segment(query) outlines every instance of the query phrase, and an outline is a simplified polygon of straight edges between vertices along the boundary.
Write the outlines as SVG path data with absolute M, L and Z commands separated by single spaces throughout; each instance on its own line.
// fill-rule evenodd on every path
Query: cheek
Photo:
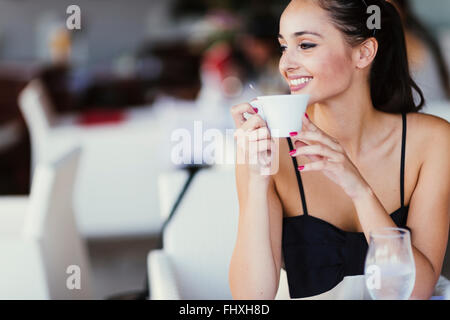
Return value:
M 349 81 L 351 77 L 352 69 L 352 63 L 351 58 L 344 54 L 340 53 L 329 53 L 321 57 L 315 67 L 317 74 L 317 79 L 320 81 L 327 81 L 327 85 L 330 89 L 345 86 Z
M 286 56 L 282 54 L 281 53 L 279 60 L 279 70 L 280 74 L 284 77 L 286 72 Z
M 351 84 L 353 71 L 351 56 L 342 52 L 330 52 L 330 51 L 315 57 L 315 62 L 311 61 L 309 70 L 314 77 L 315 83 L 310 89 L 311 96 L 310 103 L 314 103 L 319 101 L 328 99 L 332 97 L 340 94 L 349 88 Z

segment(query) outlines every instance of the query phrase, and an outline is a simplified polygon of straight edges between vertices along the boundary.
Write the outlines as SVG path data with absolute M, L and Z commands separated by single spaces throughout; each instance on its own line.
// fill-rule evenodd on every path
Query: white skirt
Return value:
M 366 288 L 364 275 L 350 276 L 346 276 L 340 283 L 330 290 L 326 292 L 311 297 L 291 299 L 290 297 L 287 279 L 286 271 L 283 269 L 281 269 L 280 276 L 280 281 L 278 290 L 277 294 L 275 298 L 277 300 L 371 300 L 370 294 L 368 292 Z

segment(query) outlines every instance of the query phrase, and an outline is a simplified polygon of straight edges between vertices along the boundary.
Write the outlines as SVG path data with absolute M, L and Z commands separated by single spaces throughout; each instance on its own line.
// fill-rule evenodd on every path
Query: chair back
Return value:
M 238 217 L 239 210 L 235 182 L 234 170 L 228 170 L 204 169 L 197 174 L 181 202 L 175 215 L 167 226 L 164 235 L 164 249 L 170 258 L 175 270 L 176 280 L 182 299 L 231 299 L 231 294 L 228 282 L 228 270 L 237 235 Z
M 43 82 L 39 79 L 33 79 L 22 91 L 19 96 L 18 101 L 19 107 L 27 125 L 30 135 L 32 147 L 32 175 L 36 165 L 43 154 L 45 154 L 45 148 L 49 130 L 55 119 L 53 104 Z
M 41 163 L 37 166 L 33 183 L 31 188 L 29 209 L 25 217 L 23 232 L 23 237 L 31 241 L 39 242 L 47 282 L 48 292 L 50 299 L 85 299 L 91 297 L 90 266 L 84 243 L 79 234 L 73 210 L 72 199 L 77 170 L 81 151 L 78 147 L 57 160 L 50 159 L 46 163 Z

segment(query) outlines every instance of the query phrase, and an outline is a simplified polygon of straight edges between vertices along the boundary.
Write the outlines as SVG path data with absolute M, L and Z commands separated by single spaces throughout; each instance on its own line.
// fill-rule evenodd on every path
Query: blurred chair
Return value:
M 235 183 L 234 170 L 228 170 L 207 169 L 199 172 L 193 181 L 180 204 L 176 213 L 170 221 L 163 235 L 164 249 L 151 251 L 147 257 L 150 293 L 150 299 L 154 300 L 163 299 L 231 299 L 231 294 L 228 283 L 228 269 L 237 234 L 238 216 L 239 209 Z M 160 183 L 167 184 L 173 181 L 176 189 L 180 190 L 180 185 L 186 180 L 186 172 L 164 173 L 160 179 Z M 161 188 L 160 198 L 164 204 L 169 199 L 173 200 L 177 193 L 172 190 Z M 162 208 L 168 207 L 163 204 Z M 166 216 L 166 212 L 161 213 Z
M 31 176 L 32 178 L 35 165 L 49 152 L 48 148 L 55 148 L 55 142 L 50 133 L 51 128 L 55 125 L 57 119 L 54 112 L 54 106 L 42 80 L 36 78 L 31 81 L 30 82 L 19 95 L 19 106 L 29 130 L 30 134 L 32 154 L 31 169 Z
M 189 177 L 189 172 L 186 170 L 177 170 L 163 173 L 158 176 L 158 193 L 160 205 L 159 204 L 161 217 L 164 221 L 168 219 L 170 215 L 173 206 L 177 200 L 177 196 L 179 196 L 182 191 L 184 185 Z
M 76 145 L 83 146 L 83 159 L 80 165 L 80 175 L 76 185 L 74 203 L 77 221 L 82 235 L 90 238 L 158 234 L 162 223 L 159 214 L 157 191 L 157 175 L 164 168 L 168 168 L 170 161 L 166 148 L 170 147 L 169 135 L 162 134 L 159 119 L 147 108 L 128 111 L 127 118 L 123 123 L 83 126 L 77 123 L 78 115 L 59 116 L 55 114 L 53 103 L 43 82 L 34 78 L 19 95 L 19 104 L 30 133 L 32 149 L 32 169 L 48 153 L 52 153 Z
M 73 188 L 76 176 L 81 149 L 77 148 L 54 157 L 49 155 L 46 160 L 37 164 L 29 197 L 0 197 L 0 299 L 87 299 L 91 297 L 90 266 L 84 245 L 78 233 L 72 209 Z M 78 275 L 68 266 L 78 266 L 80 273 L 80 289 L 68 289 L 67 282 L 72 283 L 70 277 Z

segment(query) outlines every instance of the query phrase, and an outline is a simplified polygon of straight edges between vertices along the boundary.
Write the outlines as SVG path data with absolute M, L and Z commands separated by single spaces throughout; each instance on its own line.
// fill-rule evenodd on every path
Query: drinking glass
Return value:
M 365 263 L 365 274 L 366 286 L 371 297 L 375 300 L 408 300 L 414 288 L 415 278 L 415 265 L 412 251 L 410 233 L 408 230 L 400 228 L 381 228 L 370 233 L 369 249 L 368 250 Z

